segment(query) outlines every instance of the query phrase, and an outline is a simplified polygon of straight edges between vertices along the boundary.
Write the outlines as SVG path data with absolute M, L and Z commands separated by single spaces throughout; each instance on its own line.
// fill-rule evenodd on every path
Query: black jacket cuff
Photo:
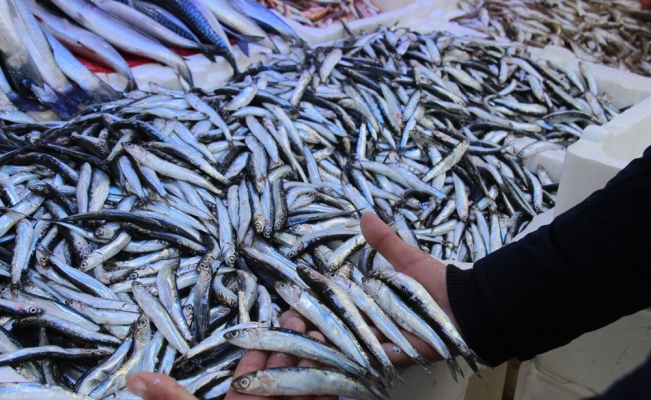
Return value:
M 453 265 L 448 265 L 446 277 L 448 296 L 453 314 L 460 327 L 468 345 L 478 356 L 490 366 L 495 367 L 514 357 L 509 350 L 490 315 L 489 309 L 476 282 L 473 269 L 462 270 Z

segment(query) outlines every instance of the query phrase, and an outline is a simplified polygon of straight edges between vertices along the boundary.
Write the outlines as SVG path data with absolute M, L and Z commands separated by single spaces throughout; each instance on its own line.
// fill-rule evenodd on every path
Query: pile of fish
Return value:
M 112 70 L 126 78 L 128 91 L 137 88 L 134 76 L 122 54 L 126 53 L 159 62 L 173 69 L 189 87 L 193 84 L 191 72 L 185 60 L 171 48 L 201 52 L 214 62 L 216 56 L 224 57 L 234 70 L 238 72 L 234 53 L 228 38 L 234 38 L 244 54 L 248 56 L 248 42 L 254 42 L 277 52 L 278 48 L 267 32 L 273 32 L 292 44 L 301 44 L 301 39 L 281 18 L 252 0 L 160 0 L 154 4 L 137 0 L 116 1 L 112 0 L 54 0 L 48 3 L 35 0 L 1 0 L 0 5 L 0 63 L 6 72 L 0 71 L 0 111 L 40 111 L 50 109 L 63 119 L 69 119 L 86 105 L 118 100 L 123 96 L 101 80 L 76 58 L 73 53 Z
M 651 56 L 649 46 L 651 12 L 640 9 L 640 2 L 636 0 L 605 1 L 601 0 L 574 0 L 570 1 L 558 0 L 461 0 L 458 4 L 465 14 L 452 20 L 465 26 L 495 37 L 501 37 L 538 47 L 549 45 L 562 46 L 572 51 L 580 60 L 603 64 L 616 68 L 630 71 L 646 76 L 651 76 Z
M 373 4 L 372 0 L 325 1 L 297 0 L 293 1 L 279 0 L 258 0 L 259 3 L 271 9 L 275 10 L 280 14 L 289 19 L 307 26 L 322 27 L 326 27 L 341 21 L 346 22 L 376 16 L 382 12 L 381 8 Z
M 204 398 L 220 398 L 231 386 L 241 392 L 268 395 L 333 394 L 362 399 L 386 398 L 397 373 L 369 327 L 373 326 L 427 371 L 432 367 L 402 335 L 405 329 L 438 350 L 455 378 L 462 372 L 451 352 L 457 351 L 476 373 L 479 361 L 420 283 L 395 271 L 364 239 L 358 222 L 363 213 L 376 213 L 408 243 L 439 258 L 473 262 L 509 243 L 533 216 L 553 206 L 555 186 L 542 167 L 529 172 L 520 161 L 542 151 L 561 148 L 579 137 L 582 127 L 607 121 L 619 113 L 598 90 L 588 68 L 580 74 L 528 57 L 519 44 L 435 34 L 425 35 L 381 26 L 378 31 L 312 51 L 296 48 L 288 55 L 275 55 L 267 64 L 246 70 L 224 86 L 182 93 L 151 84 L 151 92 L 132 91 L 123 99 L 91 107 L 68 122 L 7 121 L 0 133 L 0 195 L 0 259 L 1 293 L 0 366 L 12 366 L 33 384 L 0 384 L 0 398 L 71 398 L 73 390 L 79 399 L 132 399 L 124 380 L 136 371 L 156 371 L 173 376 L 191 392 Z M 233 379 L 232 373 L 245 348 L 288 352 L 338 369 L 294 368 L 262 370 Z M 278 327 L 279 314 L 291 307 L 311 321 L 332 345 Z M 535 142 L 515 153 L 514 136 L 535 137 Z

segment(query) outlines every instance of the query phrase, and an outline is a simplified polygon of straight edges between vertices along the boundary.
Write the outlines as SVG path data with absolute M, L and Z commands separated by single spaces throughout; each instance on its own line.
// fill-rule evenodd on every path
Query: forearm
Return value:
M 651 196 L 651 155 L 633 162 L 608 184 L 606 188 L 595 193 L 579 205 L 558 217 L 552 224 L 543 227 L 524 238 L 489 255 L 475 264 L 473 271 L 467 272 L 448 267 L 447 276 L 447 290 L 452 310 L 471 347 L 489 364 L 496 365 L 513 357 L 525 359 L 565 344 L 584 333 L 606 325 L 621 317 L 651 305 L 651 296 L 645 286 L 651 276 L 651 268 L 647 267 L 646 245 L 647 239 L 644 234 L 651 223 L 651 209 L 647 204 Z

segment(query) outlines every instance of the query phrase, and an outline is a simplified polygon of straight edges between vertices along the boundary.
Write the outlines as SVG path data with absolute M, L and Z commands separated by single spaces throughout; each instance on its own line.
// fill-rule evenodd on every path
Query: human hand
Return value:
M 365 213 L 361 221 L 361 229 L 369 245 L 378 251 L 396 270 L 417 280 L 431 295 L 448 316 L 459 332 L 463 335 L 453 315 L 447 294 L 446 277 L 446 266 L 426 253 L 405 243 L 381 220 L 373 213 Z M 127 382 L 127 386 L 131 392 L 140 396 L 147 400 L 192 400 L 196 399 L 173 379 L 165 375 L 149 373 L 136 373 Z M 245 354 L 235 370 L 234 378 L 260 369 L 292 366 L 297 365 L 303 367 L 317 367 L 321 366 L 318 362 L 304 359 L 298 360 L 292 355 L 254 350 L 249 350 Z M 325 342 L 324 336 L 319 332 L 297 312 L 290 310 L 281 315 L 280 324 L 285 328 L 308 334 Z M 407 365 L 414 364 L 413 360 L 403 353 L 394 351 L 395 345 L 387 341 L 377 330 L 373 328 L 380 340 L 385 351 L 395 365 Z M 429 360 L 435 361 L 443 359 L 434 349 L 417 337 L 403 330 L 402 332 L 420 354 Z M 225 400 L 262 400 L 270 398 L 241 394 L 230 388 Z M 294 400 L 336 400 L 335 396 L 295 396 L 287 399 Z
M 164 374 L 145 372 L 140 372 L 130 376 L 126 383 L 128 390 L 132 393 L 146 400 L 198 400 L 183 387 L 174 379 Z
M 197 399 L 171 377 L 162 374 L 143 372 L 139 372 L 130 377 L 127 382 L 127 389 L 145 400 L 195 400 Z M 306 367 L 322 367 L 322 364 L 315 361 L 304 359 L 297 360 L 296 356 L 280 353 L 271 353 L 264 351 L 248 350 L 239 363 L 234 373 L 234 379 L 242 375 L 262 369 L 293 366 Z M 280 319 L 281 326 L 301 333 L 305 333 L 321 341 L 325 341 L 324 336 L 319 332 L 307 328 L 314 328 L 303 320 L 297 312 L 290 310 L 282 315 Z M 271 398 L 242 394 L 237 392 L 232 387 L 227 394 L 225 400 L 268 400 Z M 337 396 L 295 396 L 286 398 L 290 400 L 337 400 Z
M 301 367 L 323 367 L 321 363 L 312 360 L 304 359 L 297 360 L 297 357 L 288 354 L 255 350 L 248 350 L 242 358 L 237 367 L 234 374 L 234 379 L 242 375 L 262 369 L 296 366 Z M 283 328 L 290 329 L 301 333 L 305 333 L 317 339 L 325 342 L 325 338 L 321 333 L 317 331 L 295 311 L 291 310 L 284 313 L 280 319 L 280 323 Z M 267 400 L 271 398 L 238 393 L 234 388 L 231 388 L 227 394 L 224 400 Z M 289 400 L 337 400 L 337 396 L 294 396 L 286 398 Z
M 642 9 L 649 9 L 651 6 L 651 0 L 640 0 L 640 2 Z
M 464 336 L 452 312 L 448 297 L 446 281 L 446 266 L 427 253 L 409 245 L 397 236 L 382 220 L 372 213 L 367 213 L 362 216 L 361 223 L 361 229 L 369 245 L 375 249 L 399 272 L 409 276 L 419 282 L 429 293 L 448 316 L 458 331 Z M 421 355 L 431 361 L 441 360 L 442 358 L 436 351 L 416 336 L 408 332 L 402 331 L 404 335 Z M 414 364 L 414 361 L 403 352 L 397 352 L 393 350 L 395 346 L 391 343 L 384 343 L 383 348 L 393 363 L 397 365 Z

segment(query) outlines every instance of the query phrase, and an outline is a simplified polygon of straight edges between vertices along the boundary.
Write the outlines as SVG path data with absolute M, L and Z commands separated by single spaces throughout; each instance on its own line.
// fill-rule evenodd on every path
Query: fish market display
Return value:
M 36 0 L 0 0 L 0 62 L 4 67 L 0 72 L 0 107 L 6 118 L 17 123 L 31 122 L 32 118 L 24 112 L 51 110 L 65 121 L 88 105 L 119 100 L 122 95 L 89 71 L 73 54 L 115 71 L 127 80 L 125 91 L 136 89 L 135 77 L 122 54 L 130 54 L 158 62 L 173 69 L 188 89 L 194 82 L 190 70 L 184 59 L 171 49 L 181 49 L 199 52 L 214 62 L 216 56 L 221 56 L 228 62 L 235 73 L 239 72 L 230 39 L 234 39 L 244 54 L 248 56 L 248 43 L 256 43 L 277 52 L 278 48 L 267 32 L 272 32 L 292 44 L 302 44 L 298 35 L 278 17 L 269 10 L 254 3 L 243 0 L 213 0 L 157 1 L 155 5 L 144 1 L 84 0 L 54 0 L 47 2 Z
M 404 241 L 439 258 L 473 262 L 507 244 L 537 214 L 553 207 L 556 186 L 542 166 L 530 172 L 521 161 L 539 152 L 561 149 L 579 138 L 585 125 L 605 123 L 619 113 L 599 91 L 588 67 L 579 73 L 529 58 L 520 44 L 444 35 L 420 35 L 404 29 L 381 27 L 378 31 L 310 51 L 299 48 L 236 75 L 227 85 L 181 93 L 152 84 L 149 92 L 131 90 L 125 98 L 93 106 L 66 122 L 18 121 L 10 110 L 3 111 L 4 126 L 0 133 L 0 311 L 0 366 L 12 366 L 31 383 L 0 384 L 0 398 L 132 398 L 124 383 L 136 371 L 155 371 L 170 375 L 193 394 L 208 399 L 222 397 L 230 387 L 245 393 L 269 395 L 331 394 L 360 399 L 386 399 L 399 376 L 370 328 L 374 327 L 428 372 L 433 366 L 404 337 L 407 330 L 435 348 L 456 380 L 462 373 L 460 361 L 478 373 L 479 360 L 425 289 L 417 281 L 397 272 L 367 244 L 359 226 L 362 213 L 374 213 L 390 224 Z M 246 349 L 286 352 L 336 368 L 289 368 L 261 370 L 235 378 L 232 372 Z M 278 327 L 280 314 L 293 307 L 324 334 L 330 344 Z M 517 135 L 533 138 L 532 143 L 516 152 L 513 141 Z
M 649 46 L 651 12 L 640 9 L 640 2 L 635 0 L 604 1 L 592 0 L 565 1 L 561 0 L 510 0 L 506 1 L 488 0 L 461 0 L 458 6 L 467 13 L 452 20 L 460 24 L 495 37 L 503 37 L 540 48 L 550 44 L 564 47 L 572 51 L 580 60 L 603 64 L 647 76 L 651 76 L 651 55 L 648 50 Z
M 382 12 L 381 8 L 373 4 L 372 0 L 332 1 L 320 1 L 298 0 L 293 1 L 279 0 L 256 0 L 261 4 L 276 11 L 287 18 L 307 26 L 322 27 L 326 27 L 338 22 L 343 21 L 347 22 L 359 19 L 368 18 L 378 15 Z

